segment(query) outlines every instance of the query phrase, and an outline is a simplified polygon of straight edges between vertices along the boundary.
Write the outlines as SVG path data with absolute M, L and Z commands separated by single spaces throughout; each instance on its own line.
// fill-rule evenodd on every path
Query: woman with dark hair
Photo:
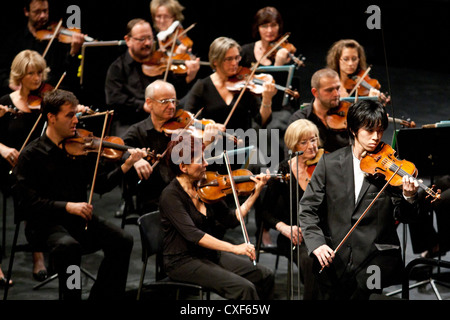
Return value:
M 249 243 L 234 244 L 219 239 L 215 236 L 217 221 L 223 226 L 234 228 L 239 225 L 240 216 L 237 210 L 228 207 L 226 201 L 219 201 L 213 204 L 204 203 L 199 197 L 196 186 L 199 181 L 204 177 L 207 164 L 203 155 L 204 146 L 201 139 L 187 133 L 172 140 L 169 144 L 166 159 L 177 177 L 163 190 L 160 199 L 161 224 L 164 231 L 163 258 L 165 271 L 170 278 L 175 280 L 197 284 L 212 290 L 226 299 L 241 299 L 245 300 L 272 299 L 274 284 L 274 276 L 271 270 L 259 264 L 253 265 L 255 258 L 255 246 Z M 255 190 L 240 207 L 243 218 L 247 215 L 268 179 L 268 175 L 261 174 L 252 179 L 255 183 Z
M 264 7 L 255 14 L 252 29 L 252 38 L 260 40 L 243 45 L 242 46 L 242 65 L 246 67 L 250 67 L 264 56 L 271 48 L 271 44 L 277 41 L 283 34 L 283 20 L 279 11 L 273 7 Z M 260 61 L 260 65 L 265 66 L 270 65 L 281 66 L 291 62 L 288 50 L 282 47 L 275 55 L 266 58 Z

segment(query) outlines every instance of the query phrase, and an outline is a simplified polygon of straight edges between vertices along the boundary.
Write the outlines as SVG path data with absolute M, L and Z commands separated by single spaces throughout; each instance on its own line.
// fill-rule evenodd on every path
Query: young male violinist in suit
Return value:
M 299 218 L 304 240 L 309 254 L 316 258 L 316 271 L 320 289 L 321 299 L 368 299 L 371 294 L 381 292 L 383 288 L 399 282 L 403 265 L 399 241 L 395 221 L 405 222 L 418 216 L 418 208 L 417 193 L 419 185 L 415 179 L 404 174 L 401 187 L 387 186 L 377 199 L 377 195 L 386 183 L 385 179 L 367 175 L 360 168 L 360 161 L 366 153 L 377 153 L 384 132 L 388 125 L 386 110 L 380 102 L 360 100 L 348 109 L 347 124 L 352 145 L 322 156 L 300 201 L 300 211 Z M 373 200 L 374 204 L 346 240 L 339 250 L 335 251 L 355 223 Z M 370 266 L 378 267 L 376 276 L 378 281 L 373 287 L 368 279 L 373 275 Z

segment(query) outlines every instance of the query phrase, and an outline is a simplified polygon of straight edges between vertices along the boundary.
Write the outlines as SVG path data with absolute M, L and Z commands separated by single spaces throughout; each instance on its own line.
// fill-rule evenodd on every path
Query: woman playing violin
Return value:
M 207 164 L 204 158 L 202 141 L 189 134 L 185 134 L 171 141 L 166 158 L 176 175 L 175 179 L 163 190 L 160 200 L 161 223 L 164 231 L 163 250 L 163 260 L 165 272 L 171 279 L 186 282 L 197 284 L 212 290 L 226 299 L 245 300 L 271 299 L 274 287 L 274 275 L 270 269 L 259 264 L 253 265 L 255 258 L 255 247 L 249 243 L 234 244 L 219 239 L 216 234 L 217 222 L 231 228 L 238 226 L 239 222 L 239 215 L 236 209 L 229 208 L 224 200 L 211 204 L 205 204 L 199 199 L 196 186 L 198 181 L 204 177 Z M 242 216 L 246 216 L 268 179 L 267 175 L 262 174 L 252 179 L 255 183 L 255 190 L 240 207 Z
M 259 60 L 271 49 L 271 45 L 279 39 L 279 37 L 283 35 L 283 21 L 281 15 L 277 9 L 273 7 L 266 7 L 261 9 L 255 14 L 254 18 L 252 35 L 255 39 L 259 37 L 260 39 L 254 42 L 243 45 L 241 53 L 242 57 L 242 65 L 246 67 L 250 67 Z M 281 66 L 291 62 L 289 55 L 289 51 L 285 48 L 282 48 L 277 51 L 275 55 L 267 57 L 259 63 L 264 66 L 270 65 Z
M 376 153 L 384 132 L 388 126 L 388 119 L 385 107 L 378 101 L 360 100 L 349 108 L 347 116 L 348 130 L 351 137 L 352 145 L 324 155 L 318 163 L 301 199 L 299 216 L 302 233 L 309 255 L 314 256 L 313 272 L 318 272 L 322 267 L 324 271 L 318 274 L 320 299 L 342 300 L 359 299 L 368 299 L 373 293 L 381 293 L 382 289 L 401 281 L 403 264 L 399 240 L 396 228 L 396 221 L 407 222 L 418 217 L 417 192 L 420 184 L 412 177 L 404 174 L 400 187 L 388 186 L 384 190 L 385 180 L 372 175 L 366 175 L 360 164 L 365 153 Z M 373 201 L 373 205 L 338 251 L 335 251 L 358 219 Z M 378 266 L 379 286 L 372 286 L 370 278 L 373 274 L 372 266 Z
M 155 31 L 162 32 L 167 31 L 176 21 L 179 29 L 181 27 L 181 23 L 184 19 L 184 16 L 182 12 L 185 8 L 176 0 L 152 0 L 150 3 L 150 11 L 152 18 Z M 175 53 L 178 54 L 186 53 L 188 51 L 189 47 L 182 42 L 175 46 L 176 48 Z M 157 34 L 159 48 L 162 43 Z M 174 29 L 171 35 L 167 35 L 170 39 L 175 33 Z M 171 46 L 164 50 L 170 51 Z
M 297 264 L 297 254 L 300 254 L 300 268 L 304 285 L 303 298 L 305 300 L 317 299 L 317 287 L 312 270 L 312 259 L 308 255 L 303 240 L 302 232 L 298 227 L 298 213 L 297 211 L 298 203 L 304 192 L 316 165 L 324 149 L 319 152 L 320 141 L 318 127 L 310 121 L 305 119 L 299 119 L 290 124 L 286 131 L 284 138 L 286 147 L 292 152 L 293 156 L 284 160 L 279 164 L 278 173 L 285 175 L 290 175 L 291 181 L 286 183 L 282 181 L 273 179 L 268 182 L 263 202 L 263 220 L 268 227 L 275 229 L 279 232 L 277 239 L 277 246 L 279 253 L 291 260 L 291 252 L 294 258 L 291 262 Z M 301 154 L 296 154 L 296 152 L 301 152 Z
M 340 93 L 341 97 L 347 97 L 353 88 L 347 84 L 355 84 L 356 83 L 351 77 L 361 72 L 363 76 L 365 70 L 368 69 L 364 47 L 355 40 L 351 39 L 344 39 L 336 42 L 332 45 L 327 54 L 326 61 L 328 67 L 338 72 L 341 82 Z M 368 96 L 377 96 L 384 100 L 387 98 L 378 89 L 372 86 L 373 87 L 369 89 Z
M 213 120 L 217 123 L 224 124 L 239 96 L 239 93 L 228 89 L 228 80 L 238 73 L 241 59 L 240 46 L 235 40 L 225 37 L 219 37 L 212 42 L 209 51 L 209 60 L 211 67 L 214 71 L 211 75 L 196 82 L 190 91 L 182 102 L 183 109 L 194 114 L 201 108 L 204 108 L 202 112 L 202 117 Z M 261 126 L 265 126 L 271 117 L 272 109 L 272 97 L 276 94 L 277 90 L 272 82 L 265 82 L 263 85 L 263 91 L 261 97 L 255 96 L 250 91 L 244 93 L 229 121 L 226 125 L 226 129 L 239 129 L 246 130 L 252 127 L 252 120 Z

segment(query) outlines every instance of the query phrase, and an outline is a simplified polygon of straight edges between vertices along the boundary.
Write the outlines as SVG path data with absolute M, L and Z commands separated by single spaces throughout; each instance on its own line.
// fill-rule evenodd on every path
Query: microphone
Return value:
M 289 150 L 288 153 L 291 159 L 293 156 L 298 156 L 304 154 L 304 151 L 298 151 L 293 153 L 292 150 Z

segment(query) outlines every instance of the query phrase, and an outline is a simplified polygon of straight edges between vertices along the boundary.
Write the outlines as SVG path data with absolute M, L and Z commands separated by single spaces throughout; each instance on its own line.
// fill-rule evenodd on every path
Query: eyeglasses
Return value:
M 305 146 L 309 143 L 314 144 L 318 143 L 318 137 L 314 137 L 316 138 L 313 138 L 309 140 L 304 140 L 299 142 L 299 143 L 301 146 Z
M 348 58 L 350 57 L 343 57 L 345 58 L 341 58 L 340 60 L 345 63 L 349 64 L 350 63 L 355 63 L 359 62 L 359 58 L 357 57 Z
M 152 100 L 161 104 L 165 106 L 167 106 L 171 103 L 175 105 L 176 106 L 178 106 L 179 102 L 179 100 L 175 99 L 169 99 L 157 100 L 153 98 L 149 98 Z
M 222 61 L 227 62 L 232 62 L 234 59 L 236 62 L 240 62 L 242 58 L 240 55 L 238 55 L 234 57 L 228 57 L 224 58 L 224 60 Z
M 137 41 L 142 43 L 146 41 L 147 40 L 149 40 L 151 42 L 153 41 L 153 37 L 151 36 L 144 37 L 140 38 L 132 37 L 131 35 L 131 38 Z

